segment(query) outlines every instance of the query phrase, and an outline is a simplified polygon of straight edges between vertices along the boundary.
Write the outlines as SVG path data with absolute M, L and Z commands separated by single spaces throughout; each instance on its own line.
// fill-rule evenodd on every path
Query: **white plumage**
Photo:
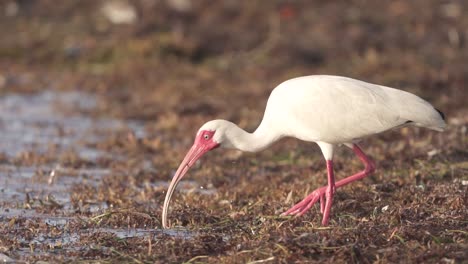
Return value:
M 406 125 L 413 125 L 425 127 L 441 131 L 445 127 L 445 123 L 440 114 L 426 101 L 408 92 L 344 77 L 323 75 L 294 78 L 284 82 L 274 89 L 268 101 L 263 121 L 261 126 L 266 125 L 269 130 L 274 130 L 280 133 L 307 141 L 321 141 L 334 144 L 341 143 L 350 143 L 354 140 L 385 131 L 395 127 Z
M 362 138 L 394 128 L 405 126 L 417 126 L 442 131 L 446 125 L 443 114 L 426 101 L 415 95 L 404 91 L 340 76 L 316 75 L 296 78 L 283 82 L 273 90 L 268 100 L 263 119 L 256 131 L 252 133 L 246 132 L 231 122 L 223 120 L 215 120 L 207 122 L 199 130 L 193 146 L 175 174 L 168 191 L 163 210 L 163 226 L 167 227 L 167 210 L 169 201 L 177 184 L 192 164 L 206 152 L 219 146 L 254 152 L 262 150 L 283 137 L 294 137 L 305 141 L 316 142 L 320 147 L 327 162 L 328 174 L 328 187 L 319 188 L 300 203 L 286 212 L 288 214 L 301 215 L 320 199 L 321 210 L 324 215 L 322 223 L 327 225 L 333 196 L 335 189 L 356 180 L 364 177 L 373 171 L 374 165 L 360 149 L 356 144 Z M 342 144 L 352 148 L 367 168 L 361 172 L 335 183 L 332 163 L 334 146 Z

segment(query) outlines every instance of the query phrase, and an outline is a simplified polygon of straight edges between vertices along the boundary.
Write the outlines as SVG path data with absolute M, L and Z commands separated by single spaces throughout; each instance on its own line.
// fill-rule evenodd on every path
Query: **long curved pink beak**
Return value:
M 168 188 L 165 198 L 162 215 L 162 224 L 163 228 L 168 228 L 167 217 L 169 203 L 173 193 L 181 179 L 182 179 L 191 166 L 205 153 L 211 149 L 206 145 L 195 142 L 194 144 L 186 155 L 176 172 Z

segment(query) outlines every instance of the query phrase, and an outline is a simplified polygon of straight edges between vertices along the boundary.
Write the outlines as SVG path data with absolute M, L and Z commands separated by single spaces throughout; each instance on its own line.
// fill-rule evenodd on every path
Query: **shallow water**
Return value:
M 19 232 L 13 236 L 20 245 L 7 254 L 0 256 L 0 260 L 9 258 L 20 259 L 29 256 L 42 256 L 83 250 L 81 238 L 98 233 L 106 233 L 121 239 L 136 237 L 147 237 L 152 238 L 157 235 L 167 235 L 191 240 L 194 235 L 193 231 L 181 230 L 164 230 L 137 228 L 124 228 L 94 227 L 87 229 L 73 229 L 69 226 L 81 221 L 92 221 L 90 216 L 71 217 L 78 210 L 94 216 L 104 213 L 109 207 L 108 203 L 87 201 L 84 209 L 72 204 L 70 191 L 73 186 L 83 184 L 93 187 L 98 187 L 105 176 L 112 175 L 112 169 L 93 165 L 80 165 L 79 168 L 69 167 L 59 162 L 60 155 L 70 152 L 76 153 L 80 159 L 92 161 L 104 157 L 112 159 L 125 159 L 125 156 L 118 156 L 89 146 L 94 146 L 111 132 L 122 129 L 132 132 L 137 138 L 145 137 L 145 131 L 142 123 L 135 121 L 124 121 L 115 119 L 91 117 L 88 113 L 97 106 L 95 98 L 87 94 L 74 92 L 60 93 L 46 91 L 38 94 L 22 95 L 8 95 L 0 98 L 0 153 L 8 162 L 0 163 L 0 221 L 10 224 L 11 230 L 24 230 L 24 220 L 44 225 L 57 233 L 42 232 L 32 235 Z M 20 158 L 28 153 L 43 153 L 57 155 L 56 161 L 25 166 L 13 161 Z M 214 188 L 203 188 L 193 181 L 186 181 L 181 183 L 179 190 L 183 192 L 198 192 L 209 195 L 215 193 Z M 150 184 L 152 188 L 167 188 L 168 182 L 158 181 Z M 142 166 L 151 171 L 155 171 L 150 162 L 146 161 Z M 52 213 L 42 213 L 44 208 L 53 208 Z M 99 247 L 99 245 L 87 244 L 86 248 Z
M 43 153 L 52 148 L 55 155 L 59 156 L 63 153 L 74 152 L 81 158 L 87 160 L 94 160 L 99 157 L 111 156 L 110 154 L 87 146 L 100 141 L 106 131 L 123 128 L 130 129 L 140 136 L 144 136 L 144 127 L 136 122 L 125 122 L 113 119 L 94 118 L 84 114 L 97 106 L 94 97 L 87 94 L 74 92 L 60 93 L 46 91 L 38 94 L 26 95 L 8 95 L 0 98 L 0 153 L 9 158 L 13 159 L 27 152 Z M 85 182 L 89 185 L 96 186 L 104 176 L 109 174 L 110 170 L 106 168 L 92 167 L 70 168 L 58 163 L 33 166 L 0 165 L 0 201 L 5 204 L 22 206 L 30 200 L 55 202 L 65 210 L 71 209 L 68 191 L 73 185 Z
M 0 255 L 0 263 L 3 259 L 11 261 L 15 261 L 24 257 L 39 256 L 46 256 L 52 254 L 61 254 L 65 252 L 80 252 L 99 248 L 101 250 L 110 250 L 112 249 L 101 246 L 98 240 L 84 243 L 80 240 L 84 237 L 88 237 L 97 234 L 106 234 L 117 239 L 139 238 L 152 239 L 159 235 L 165 235 L 185 239 L 192 239 L 197 233 L 184 229 L 174 229 L 164 230 L 148 228 L 149 229 L 137 228 L 119 228 L 95 227 L 84 229 L 73 229 L 69 226 L 78 220 L 74 217 L 58 216 L 38 213 L 32 210 L 18 209 L 0 209 L 0 221 L 7 219 L 20 217 L 24 219 L 28 219 L 38 223 L 43 223 L 49 226 L 49 230 L 55 230 L 53 231 L 36 233 L 33 236 L 29 235 L 26 236 L 16 235 L 19 247 L 5 255 Z M 22 228 L 21 225 L 16 224 L 13 228 Z M 85 218 L 80 221 L 86 221 L 90 219 Z
M 135 121 L 124 122 L 119 120 L 106 118 L 92 118 L 84 113 L 94 108 L 97 104 L 95 98 L 90 95 L 76 92 L 58 93 L 50 91 L 46 91 L 38 94 L 28 95 L 11 95 L 0 97 L 0 131 L 2 131 L 0 138 L 0 152 L 12 157 L 28 151 L 44 152 L 51 146 L 64 151 L 72 148 L 77 151 L 80 157 L 92 159 L 106 154 L 94 149 L 76 143 L 83 142 L 93 143 L 101 139 L 104 132 L 121 128 L 129 128 L 138 136 L 144 136 L 144 127 L 139 123 Z
M 0 165 L 0 200 L 4 206 L 24 208 L 26 206 L 30 206 L 35 201 L 56 203 L 64 211 L 73 211 L 69 195 L 69 191 L 75 184 L 79 184 L 84 182 L 88 185 L 97 186 L 104 175 L 110 174 L 110 170 L 102 168 L 94 168 L 74 169 L 68 168 L 40 166 L 36 167 L 28 166 L 22 166 Z M 0 212 L 0 218 L 4 213 Z M 108 208 L 104 205 L 102 209 Z

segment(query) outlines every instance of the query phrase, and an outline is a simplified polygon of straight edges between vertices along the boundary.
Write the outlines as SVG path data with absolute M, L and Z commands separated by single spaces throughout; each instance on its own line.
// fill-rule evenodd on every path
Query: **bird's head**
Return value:
M 167 211 L 171 197 L 176 187 L 192 165 L 204 154 L 209 151 L 224 145 L 225 144 L 229 145 L 229 141 L 225 139 L 227 131 L 233 124 L 230 122 L 223 120 L 214 120 L 206 123 L 199 129 L 196 135 L 194 143 L 186 155 L 175 174 L 168 188 L 165 199 L 163 209 L 163 219 L 162 224 L 164 228 L 168 228 L 167 221 Z

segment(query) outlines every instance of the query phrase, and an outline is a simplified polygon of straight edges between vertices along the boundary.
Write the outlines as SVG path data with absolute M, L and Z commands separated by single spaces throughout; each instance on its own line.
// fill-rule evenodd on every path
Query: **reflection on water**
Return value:
M 144 136 L 144 128 L 139 122 L 126 122 L 114 119 L 102 118 L 93 118 L 83 114 L 96 106 L 96 99 L 90 95 L 76 92 L 58 93 L 46 91 L 41 93 L 32 95 L 11 95 L 0 97 L 0 152 L 13 157 L 23 152 L 30 151 L 43 152 L 52 145 L 62 150 L 68 150 L 72 147 L 83 158 L 93 159 L 105 154 L 95 149 L 91 149 L 77 143 L 86 142 L 92 143 L 99 141 L 106 131 L 122 128 L 131 128 L 137 136 Z
M 71 188 L 76 185 L 98 187 L 102 182 L 103 177 L 112 173 L 111 169 L 92 165 L 80 165 L 79 169 L 59 164 L 59 155 L 72 151 L 82 159 L 91 161 L 102 157 L 121 158 L 91 147 L 107 136 L 110 132 L 121 129 L 129 130 L 140 138 L 145 136 L 143 124 L 137 122 L 93 117 L 88 114 L 97 104 L 95 98 L 91 95 L 75 92 L 59 93 L 47 91 L 38 94 L 28 95 L 8 95 L 0 98 L 0 156 L 13 160 L 24 153 L 47 153 L 52 148 L 57 161 L 52 164 L 45 162 L 40 164 L 24 166 L 12 163 L 0 163 L 0 222 L 8 223 L 8 229 L 15 230 L 24 230 L 24 220 L 47 226 L 51 231 L 26 235 L 20 232 L 11 236 L 19 243 L 15 250 L 5 255 L 0 254 L 0 261 L 10 261 L 26 256 L 49 254 L 60 254 L 65 250 L 79 252 L 83 250 L 82 238 L 98 233 L 105 233 L 120 239 L 136 237 L 146 237 L 153 238 L 158 235 L 167 235 L 191 240 L 195 233 L 187 230 L 163 230 L 135 228 L 124 229 L 104 227 L 95 227 L 82 229 L 70 228 L 73 224 L 93 221 L 86 216 L 72 217 L 77 210 L 88 215 L 101 214 L 109 209 L 107 202 L 87 201 L 83 208 L 74 208 L 70 195 Z M 214 188 L 200 189 L 195 182 L 188 181 L 181 183 L 181 190 L 200 192 L 206 194 L 214 194 Z M 166 188 L 167 182 L 151 183 L 152 187 Z M 45 207 L 54 209 L 53 214 L 45 214 L 40 211 Z M 101 245 L 84 245 L 87 249 Z M 149 163 L 146 169 L 155 170 Z
M 130 129 L 138 136 L 144 136 L 144 127 L 141 123 L 105 118 L 95 118 L 85 114 L 97 106 L 96 100 L 92 95 L 76 92 L 61 92 L 45 91 L 37 94 L 19 95 L 8 95 L 0 98 L 0 153 L 10 158 L 14 158 L 23 153 L 31 152 L 38 153 L 43 153 L 52 147 L 57 158 L 63 153 L 72 151 L 85 160 L 95 160 L 101 157 L 111 156 L 107 153 L 90 147 L 104 138 L 109 131 L 119 129 Z M 110 174 L 110 170 L 106 168 L 83 168 L 77 169 L 65 167 L 59 164 L 42 164 L 35 166 L 24 166 L 0 165 L 0 204 L 6 205 L 23 204 L 29 200 L 47 201 L 62 206 L 64 210 L 71 209 L 69 191 L 74 184 L 86 183 L 87 185 L 96 186 L 104 175 Z

